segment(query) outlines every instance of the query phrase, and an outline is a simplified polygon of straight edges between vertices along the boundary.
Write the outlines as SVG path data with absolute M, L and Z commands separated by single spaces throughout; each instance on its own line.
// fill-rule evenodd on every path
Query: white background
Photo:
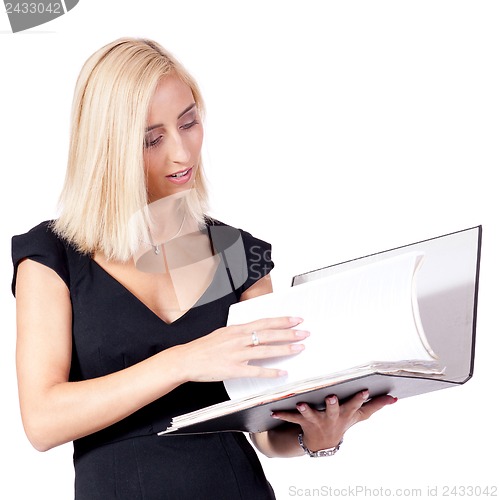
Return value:
M 497 188 L 499 113 L 499 7 L 495 1 L 259 1 L 153 1 L 83 0 L 64 17 L 24 33 L 11 34 L 6 14 L 0 12 L 0 130 L 1 202 L 0 289 L 3 317 L 0 358 L 2 392 L 0 497 L 12 499 L 47 498 L 54 500 L 72 498 L 71 444 L 41 454 L 33 450 L 25 437 L 19 415 L 15 375 L 15 303 L 9 289 L 11 277 L 10 237 L 56 215 L 56 203 L 63 179 L 67 149 L 69 113 L 75 79 L 85 59 L 100 46 L 123 35 L 154 38 L 174 53 L 198 79 L 207 104 L 205 162 L 210 183 L 213 215 L 273 243 L 275 289 L 287 287 L 293 274 L 482 223 L 484 229 L 479 302 L 475 376 L 464 386 L 403 400 L 348 431 L 342 451 L 331 459 L 314 460 L 306 458 L 261 460 L 279 499 L 304 496 L 306 488 L 322 488 L 322 496 L 333 496 L 325 488 L 370 487 L 371 495 L 396 494 L 396 488 L 419 489 L 423 498 L 430 487 L 459 486 L 497 486 L 497 322 L 497 257 L 499 253 Z

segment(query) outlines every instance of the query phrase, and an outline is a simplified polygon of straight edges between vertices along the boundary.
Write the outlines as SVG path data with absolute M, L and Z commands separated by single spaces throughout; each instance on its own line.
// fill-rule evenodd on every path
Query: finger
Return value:
M 326 416 L 330 419 L 337 419 L 340 413 L 340 406 L 338 403 L 338 399 L 336 395 L 331 395 L 333 396 L 329 396 L 325 399 L 326 407 Z
M 276 419 L 299 425 L 303 424 L 304 419 L 300 412 L 296 411 L 276 411 L 272 412 L 271 416 Z
M 243 353 L 247 361 L 253 360 L 287 356 L 298 354 L 306 348 L 303 344 L 291 343 L 293 344 L 277 345 L 267 345 L 249 346 L 252 348 L 247 350 Z
M 251 345 L 272 344 L 286 342 L 295 342 L 299 340 L 302 340 L 310 336 L 310 332 L 305 330 L 289 329 L 264 329 L 252 331 L 250 335 L 246 333 L 242 334 L 243 339 L 246 344 Z M 254 335 L 257 339 L 257 344 L 254 343 Z
M 276 378 L 286 376 L 287 372 L 284 370 L 272 368 L 268 368 L 257 366 L 250 365 L 246 365 L 245 369 L 243 369 L 242 373 L 237 376 L 246 377 L 269 378 Z
M 306 403 L 301 402 L 296 405 L 296 411 L 279 411 L 273 412 L 272 416 L 276 418 L 297 424 L 305 428 L 311 424 L 320 424 L 323 419 L 325 412 L 323 411 L 315 410 Z
M 290 412 L 279 412 L 277 413 L 272 413 L 272 417 L 281 421 L 284 422 L 292 423 L 297 425 L 301 425 L 302 421 L 300 416 L 296 414 L 294 414 Z
M 355 394 L 352 398 L 340 405 L 342 415 L 343 414 L 347 414 L 352 415 L 360 409 L 364 403 L 368 400 L 369 396 L 368 390 L 365 390 Z
M 398 399 L 389 395 L 385 395 L 374 398 L 370 401 L 364 404 L 358 411 L 360 415 L 359 421 L 368 419 L 372 415 L 384 407 L 388 405 L 394 404 Z
M 265 318 L 253 321 L 239 326 L 244 326 L 244 329 L 248 332 L 263 330 L 268 329 L 285 329 L 293 327 L 303 322 L 303 318 L 295 317 L 286 316 L 282 317 Z
M 307 424 L 320 424 L 323 420 L 325 412 L 321 410 L 316 410 L 312 408 L 309 404 L 305 403 L 297 403 L 296 407 L 299 413 L 302 418 L 303 425 L 307 426 Z

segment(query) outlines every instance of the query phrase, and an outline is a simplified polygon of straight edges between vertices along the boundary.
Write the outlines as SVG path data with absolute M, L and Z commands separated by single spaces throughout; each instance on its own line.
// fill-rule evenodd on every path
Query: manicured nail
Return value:
M 303 319 L 299 317 L 290 317 L 289 320 L 290 323 L 294 325 L 298 324 L 303 322 Z
M 333 405 L 337 403 L 337 401 L 338 401 L 336 396 L 332 396 L 332 397 L 328 399 L 328 403 L 331 405 Z
M 297 409 L 301 412 L 307 411 L 306 410 L 306 405 L 302 404 L 298 404 L 297 407 Z
M 310 332 L 308 331 L 301 330 L 297 330 L 296 332 L 295 330 L 295 337 L 301 339 L 302 339 L 306 338 L 310 336 Z
M 365 401 L 366 400 L 369 398 L 369 392 L 368 390 L 364 390 L 363 392 L 362 390 L 362 397 Z
M 299 352 L 305 349 L 305 346 L 302 344 L 292 344 L 291 346 L 291 350 L 297 352 Z

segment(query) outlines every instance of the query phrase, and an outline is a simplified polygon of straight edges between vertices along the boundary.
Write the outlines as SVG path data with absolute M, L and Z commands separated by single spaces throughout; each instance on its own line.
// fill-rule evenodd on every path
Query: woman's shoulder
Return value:
M 13 237 L 22 236 L 28 234 L 32 235 L 51 234 L 56 237 L 55 231 L 54 233 L 53 228 L 55 220 L 46 220 L 41 222 L 30 229 L 24 233 L 19 234 Z
M 38 224 L 26 232 L 16 235 L 12 237 L 12 248 L 13 254 L 27 252 L 28 254 L 32 252 L 52 252 L 54 251 L 63 252 L 68 245 L 56 233 L 53 228 L 54 222 L 53 220 L 48 220 Z
M 254 245 L 258 245 L 266 248 L 270 248 L 270 243 L 256 237 L 250 232 L 246 230 L 233 226 L 214 218 L 207 218 L 205 219 L 207 227 L 211 228 L 210 233 L 220 235 L 221 239 L 229 242 L 234 240 L 241 239 L 246 249 Z
M 211 238 L 217 251 L 222 254 L 227 267 L 230 271 L 235 287 L 244 291 L 272 270 L 274 266 L 271 255 L 271 244 L 256 237 L 246 231 L 227 224 L 218 220 L 212 219 L 211 221 L 207 221 L 207 225 L 210 229 Z
M 18 265 L 25 259 L 31 259 L 47 266 L 55 270 L 67 284 L 69 283 L 68 254 L 69 245 L 56 234 L 53 228 L 53 221 L 49 220 L 40 223 L 24 233 L 16 235 L 12 237 L 12 260 L 14 268 L 14 273 L 12 286 L 13 292 L 15 289 L 15 284 Z

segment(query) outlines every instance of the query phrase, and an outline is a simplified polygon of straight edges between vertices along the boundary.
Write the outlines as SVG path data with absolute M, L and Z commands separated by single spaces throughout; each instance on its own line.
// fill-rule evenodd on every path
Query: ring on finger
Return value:
M 252 335 L 252 345 L 254 346 L 258 346 L 260 343 L 260 341 L 256 331 L 253 331 L 251 335 Z

